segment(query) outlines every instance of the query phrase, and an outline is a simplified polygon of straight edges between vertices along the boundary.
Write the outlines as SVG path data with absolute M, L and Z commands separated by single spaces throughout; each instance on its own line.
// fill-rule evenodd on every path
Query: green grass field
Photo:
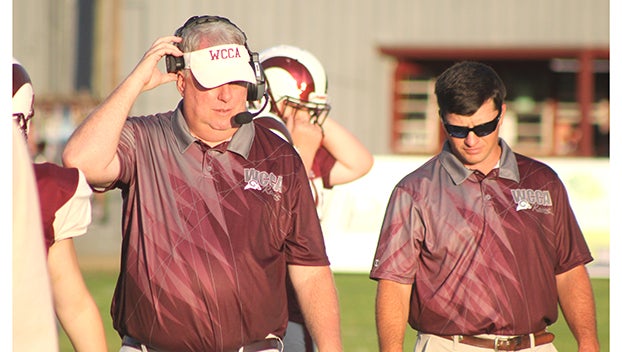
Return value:
M 378 350 L 374 318 L 374 304 L 376 283 L 363 274 L 336 274 L 335 278 L 339 292 L 342 315 L 342 333 L 345 352 L 372 352 Z M 105 271 L 85 270 L 84 275 L 86 282 L 100 309 L 106 330 L 109 351 L 117 352 L 120 347 L 120 339 L 113 329 L 109 311 L 111 299 L 116 279 L 116 273 L 112 271 Z M 595 293 L 599 336 L 601 345 L 601 351 L 609 352 L 609 279 L 593 279 L 592 282 Z M 549 329 L 556 335 L 555 345 L 560 352 L 576 351 L 577 347 L 560 312 L 560 320 Z M 59 330 L 60 352 L 74 351 L 64 332 Z M 412 351 L 414 344 L 416 333 L 408 329 L 404 351 Z

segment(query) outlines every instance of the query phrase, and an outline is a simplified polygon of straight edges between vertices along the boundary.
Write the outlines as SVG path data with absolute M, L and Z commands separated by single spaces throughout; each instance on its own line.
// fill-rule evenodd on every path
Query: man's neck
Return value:
M 481 172 L 482 174 L 486 175 L 496 168 L 500 167 L 500 160 L 502 151 L 500 145 L 499 147 L 495 149 L 491 154 L 496 155 L 496 160 L 494 164 L 488 161 L 475 165 L 464 165 L 468 168 L 472 170 L 476 170 Z
M 213 128 L 208 124 L 194 124 L 187 121 L 188 127 L 191 135 L 195 138 L 201 141 L 207 145 L 213 147 L 231 139 L 237 130 L 237 127 L 232 127 L 225 129 L 217 129 Z
M 233 134 L 227 133 L 228 134 L 222 133 L 216 133 L 205 136 L 201 136 L 191 131 L 191 135 L 202 142 L 211 147 L 214 147 L 224 142 L 232 140 L 231 139 Z

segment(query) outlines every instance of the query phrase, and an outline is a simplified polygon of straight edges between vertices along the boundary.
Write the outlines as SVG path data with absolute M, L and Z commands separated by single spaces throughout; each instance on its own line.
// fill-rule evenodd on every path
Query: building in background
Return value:
M 295 45 L 313 52 L 324 65 L 330 79 L 331 115 L 355 135 L 377 156 L 373 171 L 359 180 L 332 190 L 327 196 L 323 228 L 332 264 L 337 271 L 368 271 L 389 193 L 396 181 L 438 151 L 443 136 L 433 93 L 434 77 L 457 60 L 474 59 L 493 65 L 508 85 L 508 112 L 501 132 L 514 149 L 545 160 L 557 169 L 569 190 L 575 211 L 596 259 L 590 268 L 595 276 L 609 276 L 609 238 L 611 220 L 619 213 L 614 199 L 620 198 L 618 184 L 609 180 L 609 75 L 610 0 L 320 0 L 310 1 L 265 0 L 261 1 L 199 0 L 168 1 L 156 0 L 13 0 L 13 55 L 28 68 L 36 88 L 37 117 L 32 139 L 41 151 L 40 157 L 57 162 L 66 139 L 87 113 L 109 94 L 132 69 L 157 37 L 171 34 L 191 16 L 207 14 L 226 16 L 246 32 L 250 48 L 256 51 L 279 44 Z M 94 199 L 94 236 L 85 236 L 86 242 L 77 242 L 79 253 L 100 265 L 99 257 L 111 258 L 116 269 L 120 241 L 118 234 L 120 197 L 107 193 Z M 180 98 L 173 83 L 142 94 L 132 110 L 133 115 L 173 109 Z M 344 245 L 352 250 L 344 254 Z
M 326 66 L 333 109 L 331 115 L 357 136 L 375 154 L 429 155 L 439 150 L 442 133 L 431 87 L 435 76 L 457 60 L 476 59 L 493 65 L 508 85 L 509 110 L 502 133 L 516 150 L 536 156 L 609 156 L 609 0 L 566 0 L 562 1 L 516 0 L 391 0 L 387 2 L 371 0 L 318 0 L 311 2 L 268 0 L 259 2 L 218 0 L 210 1 L 188 0 L 179 2 L 156 0 L 22 0 L 13 2 L 13 55 L 28 67 L 37 89 L 38 141 L 44 158 L 55 159 L 73 127 L 128 74 L 157 37 L 171 34 L 192 15 L 212 14 L 228 17 L 246 32 L 250 48 L 256 51 L 278 44 L 290 44 L 313 51 Z M 179 99 L 174 84 L 142 94 L 134 108 L 134 115 L 173 109 Z
M 493 66 L 506 84 L 508 92 L 507 101 L 508 106 L 501 132 L 502 136 L 516 151 L 533 156 L 609 156 L 609 47 L 596 48 L 588 47 L 551 47 L 529 46 L 464 48 L 460 47 L 447 48 L 408 46 L 404 47 L 381 47 L 379 51 L 396 59 L 392 105 L 392 131 L 391 146 L 393 152 L 405 154 L 420 153 L 435 153 L 444 139 L 433 90 L 435 77 L 456 60 L 477 60 Z

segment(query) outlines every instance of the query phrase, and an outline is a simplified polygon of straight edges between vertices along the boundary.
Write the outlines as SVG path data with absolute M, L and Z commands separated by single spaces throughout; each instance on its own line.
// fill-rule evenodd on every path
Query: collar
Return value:
M 447 172 L 456 185 L 460 184 L 466 180 L 474 171 L 465 167 L 463 163 L 452 153 L 449 143 L 446 141 L 439 156 L 440 163 Z M 500 159 L 498 163 L 499 177 L 519 182 L 520 178 L 518 167 L 515 154 L 502 138 L 499 138 L 499 144 L 501 147 L 502 151 Z
M 172 121 L 172 129 L 178 146 L 181 153 L 185 153 L 186 151 L 197 139 L 190 133 L 189 128 L 182 112 L 183 100 L 179 102 L 173 114 Z M 227 150 L 239 154 L 247 160 L 250 150 L 255 134 L 255 127 L 253 123 L 241 125 L 228 143 Z

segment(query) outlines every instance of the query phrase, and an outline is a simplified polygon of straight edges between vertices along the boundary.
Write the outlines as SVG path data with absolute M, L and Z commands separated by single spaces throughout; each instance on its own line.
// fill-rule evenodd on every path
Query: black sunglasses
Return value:
M 463 126 L 457 126 L 449 124 L 444 121 L 443 123 L 445 128 L 450 136 L 457 138 L 466 138 L 471 131 L 475 133 L 479 137 L 483 137 L 488 135 L 495 131 L 498 125 L 501 115 L 501 110 L 496 118 L 491 121 L 475 126 L 471 128 Z

